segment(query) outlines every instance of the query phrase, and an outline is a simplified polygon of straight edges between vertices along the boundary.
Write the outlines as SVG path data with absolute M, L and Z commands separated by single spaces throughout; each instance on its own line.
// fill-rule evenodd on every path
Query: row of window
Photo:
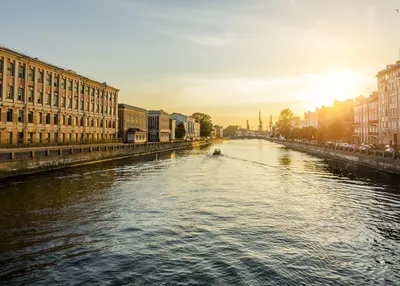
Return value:
M 46 84 L 58 88 L 59 84 L 61 85 L 61 89 L 65 89 L 68 88 L 68 90 L 78 92 L 79 88 L 79 81 L 75 80 L 75 84 L 73 79 L 62 78 L 60 82 L 58 74 L 54 76 L 54 82 L 52 81 L 52 72 L 46 72 Z M 99 88 L 90 87 L 81 83 L 81 88 L 80 88 L 82 95 L 86 90 L 86 94 L 101 96 L 101 99 L 105 95 L 107 101 L 109 96 L 110 101 L 116 103 L 116 92 L 108 92 L 100 91 Z M 8 61 L 6 74 L 11 76 L 15 76 L 15 63 Z M 35 67 L 29 67 L 28 72 L 28 81 L 35 81 Z M 18 78 L 25 79 L 25 65 L 18 65 Z M 44 77 L 44 71 L 38 71 L 37 75 L 37 79 L 38 83 L 43 83 Z M 3 61 L 4 60 L 0 59 L 0 71 L 4 70 L 3 69 Z
M 71 126 L 73 125 L 80 127 L 99 127 L 103 128 L 104 125 L 107 128 L 115 128 L 115 121 L 110 121 L 91 118 L 87 118 L 75 116 L 69 116 L 61 115 L 61 120 L 59 123 L 59 115 L 54 113 L 53 117 L 53 121 L 51 123 L 51 117 L 50 113 L 46 113 L 44 117 L 42 112 L 38 112 L 37 115 L 38 119 L 36 123 L 41 124 L 51 124 L 58 125 L 58 124 Z M 6 116 L 6 122 L 13 122 L 14 113 L 13 109 L 7 109 Z M 24 110 L 18 110 L 17 117 L 17 122 L 24 122 Z M 27 123 L 34 123 L 34 112 L 28 110 Z M 1 115 L 1 108 L 0 113 Z
M 79 133 L 81 134 L 75 133 L 59 133 L 57 132 L 53 133 L 53 137 L 51 137 L 51 133 L 45 132 L 40 132 L 36 133 L 28 131 L 26 141 L 24 137 L 24 132 L 17 132 L 17 143 L 50 143 L 52 138 L 54 142 L 77 142 L 82 141 L 86 139 L 92 139 L 96 140 L 103 139 L 111 139 L 115 136 L 111 134 L 87 134 Z M 7 132 L 7 136 L 6 143 L 10 144 L 14 144 L 14 132 Z

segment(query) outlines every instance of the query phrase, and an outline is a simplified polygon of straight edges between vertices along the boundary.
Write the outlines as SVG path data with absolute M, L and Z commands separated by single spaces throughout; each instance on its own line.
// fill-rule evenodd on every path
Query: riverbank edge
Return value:
M 214 144 L 216 142 L 208 140 L 210 141 L 202 141 L 184 142 L 176 144 L 142 146 L 133 148 L 124 148 L 101 150 L 88 153 L 77 153 L 40 157 L 17 159 L 10 161 L 6 161 L 0 162 L 0 180 L 23 175 L 27 175 L 81 166 L 85 165 L 96 164 L 104 162 L 125 159 L 135 157 L 142 156 L 183 149 L 189 149 L 195 147 L 205 146 Z
M 381 171 L 388 172 L 388 173 L 400 175 L 400 159 L 373 156 L 365 154 L 354 153 L 342 151 L 341 150 L 329 149 L 307 144 L 281 140 L 267 139 L 268 141 L 281 145 L 294 150 L 311 154 L 323 158 L 328 158 L 335 159 Z

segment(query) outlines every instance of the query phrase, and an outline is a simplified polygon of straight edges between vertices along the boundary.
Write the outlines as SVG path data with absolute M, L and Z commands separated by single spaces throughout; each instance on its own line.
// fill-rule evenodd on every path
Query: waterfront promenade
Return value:
M 395 152 L 386 152 L 383 150 L 361 150 L 357 148 L 347 147 L 342 147 L 333 145 L 329 145 L 321 143 L 317 144 L 313 144 L 306 142 L 300 142 L 284 140 L 274 139 L 266 137 L 258 137 L 254 136 L 250 137 L 246 136 L 237 136 L 230 139 L 259 139 L 264 140 L 285 146 L 285 147 L 293 149 L 298 151 L 305 152 L 322 157 L 336 159 L 363 166 L 369 167 L 378 170 L 400 175 L 400 154 L 396 154 Z

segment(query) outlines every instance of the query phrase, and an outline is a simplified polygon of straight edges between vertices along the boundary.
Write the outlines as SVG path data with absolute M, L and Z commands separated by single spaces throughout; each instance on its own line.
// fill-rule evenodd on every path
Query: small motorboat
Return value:
M 213 153 L 213 155 L 221 155 L 221 150 L 219 149 L 215 149 Z

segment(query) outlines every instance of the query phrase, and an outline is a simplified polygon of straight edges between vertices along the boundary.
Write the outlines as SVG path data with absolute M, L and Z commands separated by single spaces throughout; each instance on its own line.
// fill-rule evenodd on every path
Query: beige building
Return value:
M 82 76 L 71 70 L 66 70 L 9 49 L 0 47 L 0 143 L 5 144 L 30 143 L 75 142 L 86 140 L 98 140 L 115 138 L 117 134 L 117 115 L 118 89 L 111 87 L 106 84 Z
M 216 134 L 217 139 L 218 138 L 222 138 L 223 136 L 223 126 L 215 125 L 214 126 Z
M 361 96 L 356 99 L 354 105 L 353 136 L 353 142 L 357 144 L 365 143 L 370 144 L 379 144 L 378 121 L 378 114 L 379 116 L 378 107 L 378 92 L 374 92 L 367 98 Z
M 125 104 L 118 104 L 119 137 L 123 139 L 124 142 L 129 143 L 142 143 L 147 142 L 147 126 L 148 122 L 147 115 L 147 110 L 142 108 L 137 107 Z
M 148 113 L 148 141 L 151 142 L 167 142 L 171 140 L 170 135 L 171 137 L 170 122 L 170 115 L 162 110 L 149 110 Z
M 318 115 L 317 111 L 312 112 L 308 111 L 307 113 L 304 113 L 304 118 L 305 124 L 304 122 L 304 127 L 311 127 L 318 128 Z
M 379 124 L 379 134 L 380 144 L 386 145 L 390 145 L 396 148 L 400 148 L 399 132 L 400 134 L 400 109 L 399 100 L 400 78 L 400 61 L 397 61 L 396 64 L 389 65 L 377 74 L 378 92 L 379 118 L 378 116 Z

